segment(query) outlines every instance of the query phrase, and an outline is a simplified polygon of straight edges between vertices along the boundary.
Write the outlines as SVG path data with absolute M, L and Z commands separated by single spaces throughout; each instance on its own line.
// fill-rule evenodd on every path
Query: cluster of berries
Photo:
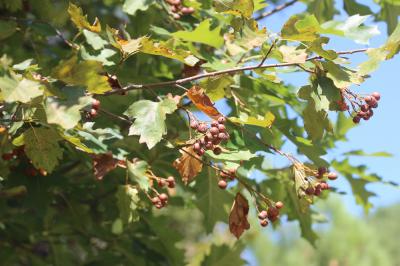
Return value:
M 170 5 L 170 9 L 173 15 L 174 19 L 178 19 L 177 20 L 181 18 L 181 16 L 194 14 L 195 10 L 193 7 L 184 7 L 181 0 L 166 0 L 166 2 Z
M 309 183 L 309 185 L 304 191 L 306 195 L 312 196 L 312 195 L 316 196 L 320 196 L 321 192 L 324 190 L 328 190 L 330 189 L 329 185 L 326 181 L 322 180 L 320 180 L 314 184 Z M 326 176 L 329 180 L 336 180 L 338 177 L 337 173 L 333 172 L 328 172 L 328 169 L 325 167 L 319 167 L 316 176 L 318 179 L 322 179 Z
M 267 210 L 263 210 L 258 213 L 258 217 L 260 221 L 260 225 L 263 227 L 265 227 L 269 224 L 268 220 L 272 222 L 276 221 L 279 217 L 280 208 L 281 210 L 284 206 L 283 202 L 279 201 L 275 203 L 275 206 L 270 206 Z
M 212 150 L 215 155 L 221 154 L 222 150 L 218 145 L 223 141 L 227 141 L 230 137 L 226 130 L 224 123 L 226 122 L 226 118 L 222 116 L 217 120 L 213 120 L 209 129 L 205 123 L 196 121 L 197 120 L 191 120 L 190 125 L 191 128 L 204 135 L 193 144 L 193 149 L 200 157 L 204 154 L 206 150 Z
M 10 161 L 10 160 L 18 158 L 24 155 L 24 146 L 20 146 L 12 150 L 11 152 L 2 154 L 2 159 L 5 161 Z
M 93 118 L 97 116 L 99 108 L 100 108 L 100 101 L 96 99 L 93 99 L 90 111 L 89 110 L 89 114 L 90 118 Z
M 218 183 L 219 188 L 222 189 L 226 189 L 228 180 L 229 181 L 233 181 L 236 177 L 236 170 L 234 169 L 230 169 L 227 171 L 220 171 L 220 178 L 221 178 Z
M 154 206 L 158 209 L 160 209 L 166 206 L 168 202 L 168 195 L 165 193 L 157 193 L 157 195 L 151 198 L 151 201 Z M 175 180 L 173 176 L 169 176 L 168 178 L 159 178 L 157 179 L 157 183 L 160 188 L 163 188 L 167 186 L 169 188 L 174 188 L 176 183 L 175 184 Z
M 355 117 L 353 117 L 353 122 L 355 123 L 359 123 L 361 119 L 368 120 L 372 117 L 374 113 L 372 109 L 378 107 L 378 101 L 379 101 L 381 97 L 379 93 L 377 92 L 373 92 L 372 94 L 365 97 L 362 99 L 366 102 L 365 103 L 360 105 L 360 110 L 357 111 Z

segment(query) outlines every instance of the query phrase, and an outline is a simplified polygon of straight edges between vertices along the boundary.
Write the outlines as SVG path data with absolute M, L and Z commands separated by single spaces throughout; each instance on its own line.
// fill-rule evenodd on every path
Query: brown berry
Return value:
M 162 178 L 158 179 L 158 181 L 157 182 L 160 187 L 165 187 L 167 185 L 167 181 L 164 179 L 160 179 Z
M 269 226 L 268 225 L 268 220 L 264 219 L 260 221 L 260 225 L 263 227 Z
M 357 124 L 360 122 L 361 118 L 359 116 L 355 116 L 354 118 L 353 116 L 353 121 L 356 125 Z
M 328 175 L 328 179 L 332 180 L 336 180 L 338 176 L 336 172 L 330 172 Z
M 161 203 L 161 201 L 159 197 L 153 197 L 151 200 L 152 204 L 155 205 Z
M 278 209 L 280 209 L 284 207 L 284 206 L 283 202 L 279 201 L 275 203 L 275 207 Z
M 211 122 L 211 127 L 218 127 L 218 121 L 214 120 Z
M 306 194 L 309 195 L 313 195 L 315 191 L 313 187 L 308 187 L 305 191 Z
M 219 180 L 218 185 L 220 189 L 226 189 L 227 185 L 227 182 L 224 180 Z
M 216 155 L 220 155 L 222 153 L 222 149 L 220 147 L 216 147 L 213 149 L 213 153 Z
M 222 116 L 218 118 L 218 123 L 223 124 L 226 122 L 226 118 Z
M 209 131 L 212 135 L 217 135 L 219 133 L 219 129 L 216 127 L 211 127 Z
M 220 132 L 224 132 L 226 129 L 224 125 L 223 124 L 219 124 L 218 127 L 218 128 Z
M 201 133 L 205 133 L 207 130 L 207 125 L 204 123 L 200 123 L 198 126 L 197 130 Z

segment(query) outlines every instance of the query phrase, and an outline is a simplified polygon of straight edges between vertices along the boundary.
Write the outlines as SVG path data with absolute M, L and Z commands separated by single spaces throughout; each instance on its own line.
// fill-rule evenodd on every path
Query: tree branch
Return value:
M 274 14 L 296 3 L 299 0 L 294 0 L 287 2 L 281 5 L 277 6 L 273 9 L 272 10 L 261 13 L 260 15 L 255 18 L 255 20 L 259 20 Z
M 231 74 L 239 72 L 248 71 L 258 69 L 262 69 L 279 67 L 296 66 L 298 67 L 298 63 L 278 63 L 276 64 L 269 64 L 263 65 L 257 64 L 252 66 L 248 66 L 236 68 L 229 69 L 201 74 L 181 79 L 163 82 L 152 83 L 146 84 L 129 84 L 121 89 L 114 89 L 105 93 L 104 95 L 110 95 L 119 93 L 123 93 L 127 91 L 139 89 L 149 89 L 153 88 L 173 86 L 180 85 L 204 78 L 217 76 L 225 74 Z M 365 52 L 369 49 L 367 48 L 363 48 L 352 50 L 335 52 L 339 55 L 350 54 Z M 313 56 L 306 59 L 306 61 L 311 61 L 320 59 L 324 58 L 321 56 Z

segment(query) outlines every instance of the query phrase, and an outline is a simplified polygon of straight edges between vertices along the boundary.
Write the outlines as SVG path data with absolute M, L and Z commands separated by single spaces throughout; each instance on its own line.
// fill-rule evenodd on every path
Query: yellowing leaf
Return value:
M 229 120 L 235 123 L 245 124 L 249 125 L 253 125 L 263 127 L 270 127 L 273 123 L 275 119 L 275 117 L 271 112 L 267 112 L 264 116 L 265 117 L 256 117 L 246 115 L 248 114 L 242 113 L 241 114 L 239 118 L 235 117 L 230 117 Z
M 249 207 L 247 199 L 241 194 L 237 193 L 233 204 L 231 210 L 229 217 L 229 226 L 230 232 L 238 238 L 242 235 L 244 231 L 249 229 L 250 225 L 247 219 L 248 214 L 249 210 Z
M 219 112 L 214 106 L 209 97 L 205 94 L 203 89 L 201 87 L 197 86 L 193 86 L 187 93 L 187 95 L 196 107 L 210 117 L 214 119 L 218 119 L 218 117 L 222 116 Z
M 163 42 L 155 43 L 147 37 L 143 37 L 142 39 L 141 37 L 141 45 L 140 52 L 142 52 L 148 54 L 163 56 L 169 58 L 178 60 L 188 65 L 193 66 L 198 62 L 200 61 L 188 51 L 181 49 L 175 49 L 171 47 L 170 48 L 167 44 Z
M 174 161 L 173 166 L 177 169 L 180 174 L 182 178 L 182 180 L 186 185 L 192 181 L 193 181 L 196 176 L 201 172 L 203 164 L 202 163 L 201 159 L 193 150 L 193 148 L 191 144 L 190 146 L 182 148 L 181 152 L 182 156 Z
M 303 18 L 298 17 L 300 16 L 295 15 L 290 18 L 284 25 L 281 31 L 282 38 L 289 40 L 302 41 L 313 41 L 319 37 L 318 33 L 320 29 L 320 26 L 314 15 L 309 15 Z
M 69 3 L 68 12 L 70 15 L 72 21 L 76 26 L 78 29 L 83 30 L 81 29 L 86 29 L 93 32 L 97 32 L 97 33 L 101 31 L 101 25 L 98 19 L 96 18 L 92 26 L 90 24 L 87 19 L 87 15 L 83 15 L 83 12 L 81 8 L 71 3 Z
M 289 63 L 293 63 L 302 64 L 306 62 L 307 54 L 305 49 L 295 49 L 297 48 L 293 46 L 289 46 L 283 45 L 279 47 L 279 51 L 281 52 L 283 57 L 283 61 Z
M 216 27 L 212 30 L 210 30 L 211 23 L 211 19 L 208 19 L 203 21 L 197 26 L 195 30 L 191 32 L 185 31 L 179 31 L 171 34 L 173 35 L 173 36 L 181 39 L 186 41 L 195 42 L 206 44 L 214 47 L 217 48 L 221 47 L 224 43 L 224 40 L 220 33 L 221 31 L 221 27 L 219 26 Z
M 60 63 L 54 70 L 54 76 L 57 78 L 70 85 L 75 85 L 86 86 L 88 91 L 92 93 L 98 94 L 102 94 L 112 89 L 108 82 L 108 78 L 102 74 L 104 71 L 100 62 L 91 60 L 87 61 L 78 62 L 78 58 L 74 56 L 69 59 Z
M 218 12 L 228 13 L 229 14 L 240 15 L 248 19 L 251 18 L 252 15 L 254 11 L 254 4 L 253 0 L 215 0 L 214 3 L 215 7 Z

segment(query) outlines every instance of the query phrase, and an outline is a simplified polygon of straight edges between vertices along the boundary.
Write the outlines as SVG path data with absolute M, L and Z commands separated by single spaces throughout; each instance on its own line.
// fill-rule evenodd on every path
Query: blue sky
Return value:
M 332 159 L 344 152 L 352 150 L 362 149 L 368 152 L 385 151 L 393 154 L 393 158 L 369 157 L 359 157 L 351 158 L 351 162 L 355 164 L 364 164 L 368 166 L 371 171 L 380 175 L 384 180 L 400 182 L 398 167 L 400 163 L 400 120 L 397 116 L 400 99 L 399 81 L 396 73 L 400 73 L 400 57 L 395 57 L 394 59 L 382 63 L 379 69 L 373 73 L 371 77 L 359 87 L 353 87 L 352 89 L 358 92 L 363 93 L 379 91 L 382 96 L 379 106 L 374 115 L 369 121 L 364 121 L 350 131 L 348 135 L 348 142 L 342 142 L 338 144 L 338 148 L 327 156 L 328 159 Z M 380 184 L 370 184 L 367 188 L 378 195 L 371 200 L 375 207 L 385 206 L 400 202 L 400 190 L 391 186 Z M 383 44 L 387 37 L 385 23 L 377 23 L 379 29 L 381 34 L 371 39 L 369 45 L 365 46 L 337 37 L 332 37 L 328 48 L 339 50 L 347 50 L 365 47 L 377 47 Z M 306 5 L 298 3 L 261 21 L 260 25 L 267 27 L 268 31 L 279 32 L 283 24 L 291 15 L 303 11 Z M 307 75 L 289 74 L 285 76 L 285 81 L 293 84 L 299 87 L 307 83 Z M 347 206 L 352 213 L 362 214 L 362 208 L 356 205 L 354 198 L 351 195 L 343 196 Z M 350 56 L 355 66 L 368 58 L 363 54 L 356 54 Z M 335 186 L 345 191 L 349 192 L 350 188 L 348 184 L 344 179 L 335 181 Z M 376 11 L 379 7 L 369 0 L 361 3 L 369 5 L 372 10 Z M 347 14 L 343 13 L 336 16 L 335 19 L 345 20 Z M 341 9 L 342 1 L 337 1 L 338 8 Z M 368 22 L 376 24 L 371 18 Z M 275 161 L 279 163 L 279 157 Z

